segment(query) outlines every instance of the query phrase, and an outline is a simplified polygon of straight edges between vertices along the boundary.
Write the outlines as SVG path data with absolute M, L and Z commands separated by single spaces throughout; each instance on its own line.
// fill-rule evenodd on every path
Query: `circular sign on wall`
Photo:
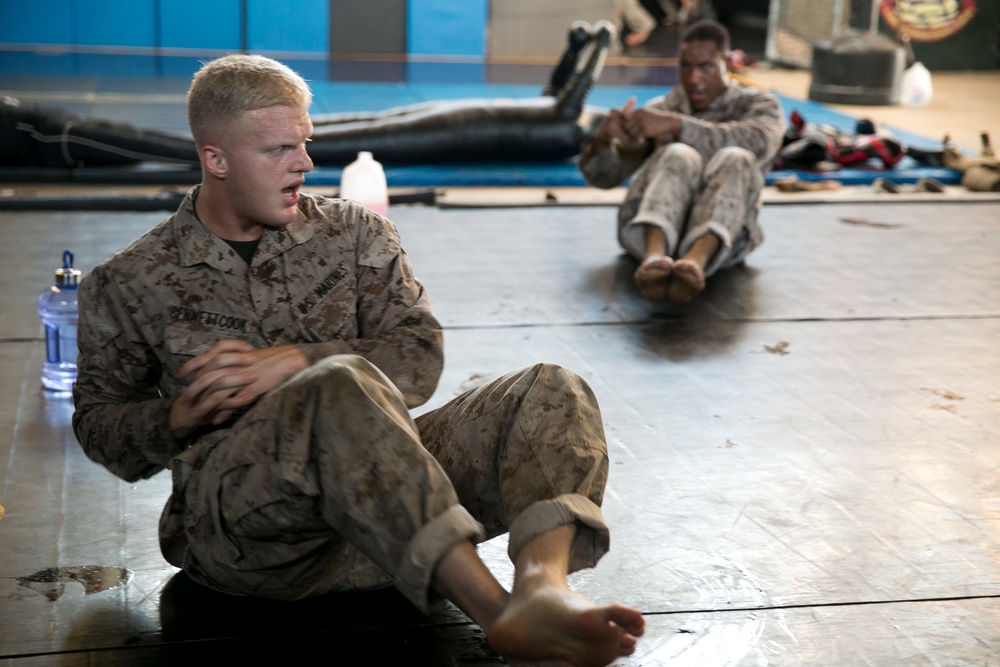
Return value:
M 952 36 L 961 31 L 976 13 L 975 0 L 881 0 L 880 11 L 883 20 L 894 33 L 907 35 L 915 42 L 936 42 Z

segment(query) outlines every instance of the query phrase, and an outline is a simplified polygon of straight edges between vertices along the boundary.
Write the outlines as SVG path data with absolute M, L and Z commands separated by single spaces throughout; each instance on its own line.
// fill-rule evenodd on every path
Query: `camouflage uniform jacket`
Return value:
M 657 146 L 676 141 L 687 145 L 699 152 L 707 164 L 718 150 L 729 145 L 746 149 L 755 155 L 762 172 L 766 172 L 781 146 L 785 130 L 785 125 L 780 104 L 775 96 L 767 92 L 732 83 L 705 109 L 694 112 L 682 86 L 677 86 L 668 94 L 650 100 L 644 107 L 649 109 L 680 114 L 681 130 L 677 137 L 665 137 L 654 142 Z M 580 160 L 580 169 L 588 183 L 597 187 L 610 188 L 617 186 L 639 169 L 647 157 L 642 155 L 628 156 L 619 154 L 617 147 L 591 140 L 585 147 Z
M 181 365 L 222 339 L 240 339 L 256 347 L 298 344 L 311 364 L 333 354 L 356 353 L 374 363 L 397 385 L 411 408 L 426 401 L 435 390 L 443 365 L 442 333 L 420 282 L 415 279 L 393 224 L 351 202 L 303 195 L 296 220 L 283 228 L 266 228 L 249 267 L 224 240 L 213 235 L 197 218 L 194 209 L 198 188 L 190 192 L 176 214 L 94 269 L 80 284 L 79 375 L 74 390 L 74 430 L 87 455 L 127 481 L 148 477 L 162 469 L 205 432 L 180 442 L 168 430 L 170 405 L 186 384 L 177 376 Z

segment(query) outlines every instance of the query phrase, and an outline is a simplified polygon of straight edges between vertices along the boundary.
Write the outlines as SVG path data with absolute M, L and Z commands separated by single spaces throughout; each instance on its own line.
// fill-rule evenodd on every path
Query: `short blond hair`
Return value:
M 264 56 L 233 54 L 206 63 L 195 75 L 187 95 L 188 123 L 197 146 L 219 140 L 218 136 L 244 112 L 280 105 L 309 109 L 313 95 L 304 79 L 284 64 Z

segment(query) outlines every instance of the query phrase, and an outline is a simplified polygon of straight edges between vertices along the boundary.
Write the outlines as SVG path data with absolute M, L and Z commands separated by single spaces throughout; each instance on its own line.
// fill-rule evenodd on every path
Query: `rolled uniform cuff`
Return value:
M 642 262 L 645 256 L 646 246 L 645 226 L 650 225 L 659 228 L 666 240 L 667 255 L 671 255 L 679 242 L 678 231 L 672 226 L 667 224 L 665 216 L 646 212 L 637 213 L 636 217 L 624 225 L 619 232 L 619 241 L 622 247 L 637 261 Z
M 708 234 L 714 234 L 719 240 L 720 244 L 717 251 L 705 267 L 703 272 L 705 277 L 711 276 L 728 262 L 733 250 L 733 238 L 726 225 L 711 220 L 689 231 L 678 249 L 677 256 L 682 258 L 699 239 Z
M 536 502 L 519 514 L 510 526 L 508 553 L 513 562 L 522 548 L 529 542 L 540 535 L 563 525 L 576 524 L 577 530 L 571 546 L 569 572 L 591 567 L 610 549 L 610 533 L 599 506 L 585 496 L 578 494 L 563 494 L 556 497 Z
M 395 579 L 395 586 L 401 593 L 423 612 L 427 612 L 428 602 L 428 595 L 434 570 L 441 558 L 456 545 L 465 540 L 477 542 L 485 538 L 485 528 L 472 517 L 462 505 L 454 504 L 422 527 L 405 547 Z

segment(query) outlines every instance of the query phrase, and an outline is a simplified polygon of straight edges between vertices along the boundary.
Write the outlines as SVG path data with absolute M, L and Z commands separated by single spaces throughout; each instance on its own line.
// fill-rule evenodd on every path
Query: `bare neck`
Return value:
M 196 215 L 209 231 L 223 239 L 234 241 L 250 241 L 259 239 L 262 235 L 264 230 L 264 225 L 247 220 L 238 215 L 230 204 L 231 200 L 229 195 L 221 184 L 214 181 L 211 176 L 203 178 L 202 184 L 194 204 Z

